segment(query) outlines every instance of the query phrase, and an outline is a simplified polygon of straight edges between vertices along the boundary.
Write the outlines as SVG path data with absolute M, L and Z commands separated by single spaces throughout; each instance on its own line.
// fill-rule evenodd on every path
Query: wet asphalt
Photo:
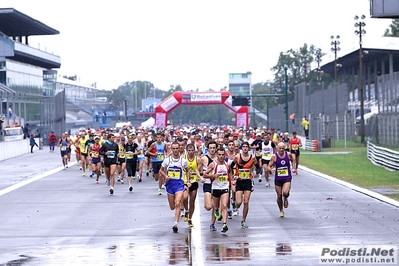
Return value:
M 203 192 L 200 184 L 192 230 L 180 219 L 178 233 L 172 233 L 173 213 L 169 208 L 165 190 L 162 196 L 157 195 L 157 184 L 151 176 L 143 178 L 143 182 L 133 181 L 133 192 L 129 192 L 127 182 L 115 185 L 115 195 L 110 195 L 103 175 L 98 185 L 88 175 L 84 177 L 73 159 L 69 169 L 63 170 L 59 151 L 50 154 L 47 147 L 30 154 L 0 162 L 0 204 L 1 208 L 0 225 L 0 265 L 225 265 L 318 265 L 322 248 L 331 246 L 348 247 L 362 247 L 368 245 L 392 245 L 397 247 L 399 242 L 399 207 L 320 176 L 313 172 L 300 169 L 299 174 L 293 178 L 289 206 L 285 211 L 285 218 L 279 218 L 274 186 L 266 187 L 264 182 L 255 181 L 255 189 L 251 197 L 247 221 L 249 228 L 240 229 L 241 213 L 228 220 L 228 233 L 221 233 L 221 222 L 216 223 L 217 231 L 209 231 L 211 213 L 203 209 Z

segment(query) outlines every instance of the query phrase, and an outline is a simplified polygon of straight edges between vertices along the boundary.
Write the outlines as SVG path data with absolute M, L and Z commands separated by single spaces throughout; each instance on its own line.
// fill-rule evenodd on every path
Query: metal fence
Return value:
M 289 132 L 296 130 L 300 135 L 305 135 L 301 125 L 301 121 L 304 116 L 309 119 L 309 135 L 310 139 L 317 139 L 324 146 L 334 146 L 335 140 L 351 139 L 355 140 L 360 131 L 360 125 L 356 118 L 359 114 L 360 102 L 356 101 L 357 97 L 357 89 L 352 93 L 347 83 L 337 84 L 332 84 L 325 88 L 323 84 L 309 84 L 301 83 L 295 87 L 295 96 L 293 101 L 289 102 L 289 114 L 295 113 L 295 124 L 288 120 Z M 378 85 L 376 89 L 373 84 L 371 90 L 367 86 L 366 93 L 366 99 L 364 103 L 366 113 L 372 109 L 373 104 L 377 104 L 379 111 L 377 115 L 367 120 L 365 124 L 365 136 L 374 138 L 377 144 L 389 147 L 399 147 L 399 73 L 395 73 L 378 77 Z M 286 121 L 285 119 L 284 104 L 269 109 L 270 123 L 270 127 L 279 128 L 283 131 L 286 131 Z

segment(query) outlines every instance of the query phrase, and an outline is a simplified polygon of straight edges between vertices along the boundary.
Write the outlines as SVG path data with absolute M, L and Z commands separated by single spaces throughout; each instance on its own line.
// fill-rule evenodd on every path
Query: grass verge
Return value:
M 352 146 L 349 148 L 344 149 L 340 148 L 328 149 L 323 149 L 323 152 L 337 152 L 348 151 L 348 154 L 327 154 L 307 152 L 301 152 L 300 160 L 300 164 L 312 169 L 362 187 L 374 190 L 386 196 L 394 199 L 399 200 L 399 172 L 392 172 L 381 167 L 376 166 L 368 160 L 367 155 L 366 147 L 362 146 L 358 147 Z M 378 190 L 384 191 L 382 193 Z

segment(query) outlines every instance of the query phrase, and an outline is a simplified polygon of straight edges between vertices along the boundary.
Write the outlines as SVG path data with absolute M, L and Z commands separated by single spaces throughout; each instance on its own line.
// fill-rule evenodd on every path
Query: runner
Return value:
M 153 169 L 153 174 L 156 182 L 157 180 L 158 182 L 158 195 L 162 195 L 162 186 L 164 182 L 163 178 L 164 177 L 159 175 L 159 171 L 161 167 L 161 165 L 168 151 L 165 145 L 162 141 L 162 134 L 157 132 L 156 137 L 156 142 L 152 143 L 147 152 L 151 157 L 151 161 Z
M 117 163 L 117 170 L 118 177 L 117 181 L 121 183 L 122 185 L 124 182 L 125 173 L 126 165 L 125 144 L 125 137 L 120 137 L 117 142 L 118 144 L 118 150 L 119 148 Z
M 94 139 L 94 144 L 90 146 L 89 151 L 91 159 L 91 164 L 92 174 L 93 172 L 96 176 L 96 183 L 99 183 L 99 177 L 101 173 L 101 162 L 100 151 L 101 145 L 99 144 L 100 138 L 101 137 L 97 136 Z
M 290 149 L 290 153 L 294 155 L 295 161 L 295 167 L 293 167 L 293 173 L 294 171 L 296 175 L 298 175 L 298 171 L 297 169 L 299 165 L 300 147 L 302 147 L 302 143 L 300 138 L 297 137 L 297 132 L 294 131 L 292 134 L 292 138 L 290 140 L 289 145 Z
M 235 168 L 235 174 L 234 178 L 236 181 L 236 204 L 236 209 L 235 215 L 237 215 L 240 207 L 243 201 L 244 196 L 244 206 L 241 224 L 242 229 L 248 228 L 246 221 L 247 216 L 249 208 L 249 202 L 251 194 L 253 190 L 254 184 L 252 178 L 252 170 L 253 166 L 259 167 L 258 161 L 256 159 L 253 155 L 249 153 L 249 143 L 245 141 L 242 145 L 242 152 L 236 155 L 232 164 L 232 167 Z
M 270 187 L 269 176 L 269 171 L 267 170 L 268 164 L 272 155 L 273 155 L 276 148 L 276 146 L 274 142 L 270 140 L 271 136 L 271 134 L 270 133 L 266 133 L 265 138 L 263 142 L 261 142 L 261 149 L 262 155 L 261 160 L 261 164 L 263 167 L 263 171 L 266 181 L 266 187 Z
M 88 152 L 88 148 L 86 144 L 86 142 L 89 138 L 89 136 L 87 135 L 85 130 L 82 130 L 80 134 L 80 139 L 79 137 L 78 143 L 80 151 L 80 158 L 81 168 L 83 171 L 83 176 L 86 176 L 86 168 L 88 167 L 89 163 Z
M 134 134 L 130 134 L 129 136 L 128 134 L 128 141 L 124 146 L 124 148 L 126 152 L 126 168 L 128 173 L 128 177 L 129 191 L 133 190 L 132 184 L 132 180 L 135 180 L 137 161 L 137 154 L 141 153 L 141 151 L 138 147 L 138 144 L 133 142 L 134 138 Z M 139 180 L 140 181 L 141 177 Z
M 114 141 L 114 135 L 112 134 L 108 134 L 107 139 L 100 149 L 100 155 L 104 155 L 104 163 L 106 179 L 107 183 L 110 187 L 109 191 L 111 195 L 114 193 L 115 178 L 115 174 L 117 162 L 117 157 L 119 149 L 117 144 Z
M 136 142 L 138 146 L 139 151 L 140 151 L 137 156 L 137 165 L 136 172 L 138 169 L 138 181 L 141 182 L 142 182 L 142 178 L 143 170 L 145 159 L 144 150 L 146 146 L 144 138 L 143 139 L 141 133 L 140 132 L 137 136 Z
M 201 162 L 195 154 L 195 148 L 193 144 L 187 144 L 187 154 L 184 159 L 188 162 L 188 168 L 190 172 L 191 182 L 191 186 L 188 186 L 188 182 L 186 172 L 184 172 L 185 190 L 183 194 L 183 204 L 186 211 L 184 217 L 184 221 L 187 222 L 190 227 L 193 227 L 192 218 L 195 208 L 195 201 L 197 196 L 198 186 L 198 181 L 200 176 L 201 178 L 202 168 Z
M 58 142 L 57 146 L 61 148 L 60 149 L 61 157 L 64 168 L 64 169 L 68 168 L 68 148 L 70 144 L 65 133 L 62 133 L 62 135 Z
M 211 214 L 211 218 L 210 231 L 216 231 L 215 223 L 216 219 L 214 215 L 213 209 L 212 188 L 212 182 L 210 178 L 204 178 L 202 175 L 201 182 L 203 183 L 204 203 L 204 207 L 207 211 L 211 211 L 212 210 Z M 208 153 L 207 155 L 201 157 L 201 163 L 203 168 L 203 172 L 206 172 L 207 169 L 210 164 L 217 160 L 217 154 L 216 156 L 217 147 L 217 143 L 213 140 L 209 142 L 207 147 Z
M 225 162 L 226 154 L 225 150 L 222 148 L 217 149 L 217 160 L 210 164 L 204 176 L 206 178 L 211 178 L 212 182 L 212 190 L 213 202 L 214 214 L 217 219 L 221 216 L 223 220 L 223 224 L 221 232 L 224 233 L 228 231 L 227 222 L 227 206 L 229 199 L 229 186 L 231 179 L 231 172 L 227 163 Z
M 292 174 L 291 173 L 291 168 L 290 161 L 292 164 L 293 168 L 295 168 L 295 157 L 289 152 L 285 151 L 285 145 L 281 141 L 278 145 L 278 149 L 277 153 L 272 155 L 268 166 L 268 170 L 275 174 L 275 189 L 277 196 L 277 204 L 279 208 L 280 212 L 280 217 L 283 218 L 284 216 L 283 205 L 286 209 L 289 205 L 288 198 L 290 194 Z
M 183 170 L 187 171 L 186 172 L 187 178 L 187 186 L 190 187 L 191 183 L 190 172 L 188 168 L 188 164 L 186 160 L 179 155 L 179 144 L 175 141 L 172 146 L 172 155 L 167 158 L 161 162 L 161 166 L 158 172 L 163 177 L 158 179 L 165 179 L 167 183 L 165 183 L 169 205 L 171 210 L 175 210 L 175 220 L 172 228 L 173 232 L 178 233 L 178 224 L 180 216 L 180 207 L 183 195 L 184 188 L 183 174 Z M 160 135 L 157 135 L 157 139 L 161 140 Z M 155 166 L 154 169 L 155 172 Z

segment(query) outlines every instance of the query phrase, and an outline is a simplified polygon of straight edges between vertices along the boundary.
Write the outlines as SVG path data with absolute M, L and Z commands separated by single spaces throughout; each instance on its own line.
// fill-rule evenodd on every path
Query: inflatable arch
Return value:
M 155 109 L 155 127 L 163 127 L 167 126 L 168 117 L 168 113 L 170 112 L 181 104 L 192 105 L 200 105 L 223 104 L 231 110 L 235 112 L 235 117 L 236 127 L 248 127 L 248 106 L 232 106 L 232 100 L 231 93 L 227 91 L 217 92 L 188 92 L 176 91 L 171 95 L 158 104 Z

